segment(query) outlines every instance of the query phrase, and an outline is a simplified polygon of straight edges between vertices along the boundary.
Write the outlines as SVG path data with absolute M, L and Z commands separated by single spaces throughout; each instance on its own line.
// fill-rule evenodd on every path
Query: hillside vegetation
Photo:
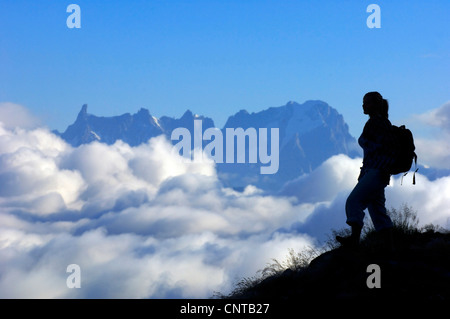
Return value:
M 255 298 L 286 300 L 362 299 L 375 298 L 390 300 L 396 299 L 445 300 L 450 299 L 450 233 L 446 230 L 430 224 L 419 228 L 417 214 L 409 207 L 405 205 L 399 209 L 391 209 L 389 213 L 394 223 L 393 235 L 394 247 L 390 247 L 369 224 L 365 227 L 359 249 L 352 250 L 341 247 L 333 238 L 338 234 L 346 234 L 349 230 L 334 231 L 324 246 L 318 250 L 312 249 L 296 253 L 291 249 L 285 261 L 275 260 L 253 277 L 240 280 L 228 296 L 218 295 L 222 298 L 242 299 Z

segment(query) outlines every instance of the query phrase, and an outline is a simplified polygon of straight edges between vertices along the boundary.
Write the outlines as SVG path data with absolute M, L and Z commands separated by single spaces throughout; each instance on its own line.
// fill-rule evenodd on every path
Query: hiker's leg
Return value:
M 373 185 L 374 185 L 370 202 L 368 204 L 368 210 L 376 231 L 378 231 L 389 228 L 393 227 L 392 221 L 387 212 L 385 204 L 386 201 L 385 196 L 385 180 L 384 176 L 380 173 L 378 173 L 378 178 L 374 177 L 373 180 Z
M 358 225 L 355 224 L 351 226 L 352 232 L 350 236 L 346 237 L 339 236 L 336 236 L 336 240 L 342 245 L 346 247 L 355 248 L 357 248 L 359 245 L 362 227 Z
M 341 243 L 342 245 L 356 248 L 359 244 L 361 232 L 364 224 L 363 220 L 365 215 L 364 211 L 367 207 L 367 203 L 369 198 L 368 194 L 370 194 L 370 176 L 367 178 L 364 174 L 359 180 L 357 184 L 347 199 L 345 208 L 346 210 L 347 221 L 346 219 L 347 224 L 351 226 L 352 230 L 351 236 L 347 237 L 336 236 L 337 241 Z
M 369 204 L 368 209 L 376 231 L 379 233 L 381 241 L 381 248 L 385 251 L 390 252 L 394 252 L 395 248 L 392 229 L 393 229 L 393 224 L 391 219 L 387 213 L 385 206 L 385 202 L 384 191 L 378 196 L 378 198 Z
M 368 206 L 368 210 L 376 231 L 381 235 L 383 245 L 382 248 L 389 252 L 394 252 L 394 243 L 392 231 L 393 224 L 391 219 L 387 213 L 385 202 L 386 202 L 385 195 L 385 186 L 387 185 L 385 175 L 384 177 L 382 173 L 377 181 L 381 181 L 378 190 L 373 191 L 373 198 L 370 202 Z
M 376 231 L 380 231 L 384 229 L 390 228 L 394 227 L 392 221 L 387 212 L 385 205 L 385 198 L 384 189 L 380 190 L 374 200 L 370 202 L 368 206 L 368 210 Z
M 348 197 L 346 203 L 345 209 L 347 218 L 346 223 L 351 226 L 358 226 L 362 228 L 364 224 L 363 220 L 365 215 L 364 211 L 367 207 L 368 203 L 370 199 L 371 185 L 371 177 L 366 172 L 360 179 L 357 184 Z

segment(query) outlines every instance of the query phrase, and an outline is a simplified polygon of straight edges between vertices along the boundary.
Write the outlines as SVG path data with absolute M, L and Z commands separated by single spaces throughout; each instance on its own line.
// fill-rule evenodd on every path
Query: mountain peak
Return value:
M 145 108 L 140 108 L 138 112 L 138 113 L 142 112 L 147 113 L 149 113 L 149 110 Z
M 148 116 L 149 118 L 150 114 L 149 110 L 144 108 L 140 108 L 140 109 L 137 113 L 137 115 L 142 116 Z
M 268 178 L 259 174 L 262 163 L 244 163 L 237 165 L 218 163 L 217 169 L 221 176 L 221 181 L 228 187 L 245 187 L 251 180 L 253 185 L 268 191 L 281 189 L 286 182 L 302 174 L 310 172 L 331 156 L 341 153 L 351 157 L 360 156 L 360 150 L 354 138 L 348 133 L 348 129 L 342 117 L 338 112 L 322 101 L 306 101 L 303 105 L 290 100 L 285 106 L 273 107 L 257 112 L 249 112 L 243 109 L 228 118 L 223 129 L 230 128 L 256 129 L 263 128 L 279 128 L 279 157 L 280 168 L 273 178 Z M 153 117 L 147 109 L 143 108 L 133 115 L 127 113 L 123 115 L 110 117 L 101 117 L 87 113 L 87 103 L 82 108 L 75 123 L 69 126 L 61 136 L 72 145 L 76 146 L 98 140 L 91 132 L 95 132 L 101 139 L 102 143 L 113 144 L 119 139 L 132 146 L 146 143 L 150 138 L 165 134 L 169 139 L 173 130 L 180 127 L 187 128 L 193 136 L 194 128 L 194 120 L 202 120 L 202 130 L 214 127 L 213 119 L 201 115 L 197 115 L 188 108 L 180 118 L 163 116 L 159 118 Z
M 191 110 L 188 109 L 182 116 L 181 119 L 186 119 L 193 118 L 194 116 Z
M 83 105 L 77 117 L 77 121 L 80 120 L 82 120 L 86 118 L 87 116 L 87 109 L 88 105 L 87 104 L 83 104 Z
M 247 110 L 243 109 L 241 110 L 237 113 L 235 114 L 238 115 L 248 115 L 249 113 Z

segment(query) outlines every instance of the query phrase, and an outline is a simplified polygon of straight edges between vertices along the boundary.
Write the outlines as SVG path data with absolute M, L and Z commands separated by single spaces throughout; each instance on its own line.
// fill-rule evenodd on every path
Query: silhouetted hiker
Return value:
M 390 163 L 391 158 L 385 154 L 393 142 L 390 129 L 391 124 L 388 118 L 388 101 L 382 97 L 380 93 L 376 92 L 368 92 L 363 99 L 363 113 L 369 115 L 369 118 L 358 141 L 364 152 L 363 165 L 358 180 L 357 184 L 347 199 L 345 208 L 347 218 L 346 223 L 351 226 L 352 234 L 348 237 L 335 236 L 337 240 L 341 245 L 354 248 L 358 246 L 363 225 L 364 211 L 367 208 L 376 231 L 384 233 L 391 246 L 391 231 L 393 224 L 387 213 L 385 205 L 385 187 L 389 184 L 390 174 L 386 171 Z

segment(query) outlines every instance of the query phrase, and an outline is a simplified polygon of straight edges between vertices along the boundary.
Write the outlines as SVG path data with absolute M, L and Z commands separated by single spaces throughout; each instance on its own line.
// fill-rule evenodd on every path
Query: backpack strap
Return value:
M 415 173 L 420 169 L 417 166 L 417 158 L 418 158 L 415 152 L 414 153 L 414 159 L 415 169 L 413 173 L 413 185 L 417 184 L 416 183 L 415 176 Z M 406 172 L 402 175 L 401 180 L 401 186 L 403 182 L 403 178 L 409 173 L 407 172 Z
M 417 166 L 417 155 L 415 152 L 414 154 L 415 170 L 413 174 L 413 185 L 417 184 L 415 182 L 415 173 L 420 169 Z
M 403 178 L 409 173 L 407 172 L 406 172 L 402 175 L 401 180 L 401 186 L 403 182 Z M 413 175 L 413 184 L 415 182 L 415 178 Z

